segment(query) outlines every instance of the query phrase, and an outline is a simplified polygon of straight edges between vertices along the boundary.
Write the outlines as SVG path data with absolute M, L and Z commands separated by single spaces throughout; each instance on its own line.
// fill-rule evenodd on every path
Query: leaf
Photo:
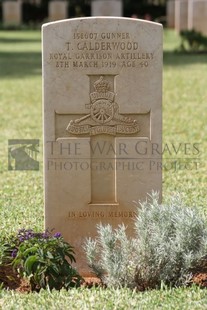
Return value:
M 27 256 L 28 254 L 37 252 L 37 247 L 33 246 L 34 247 L 31 247 L 25 250 L 23 253 L 24 256 Z
M 47 251 L 47 256 L 49 259 L 53 259 L 54 257 L 50 251 Z
M 29 256 L 26 260 L 24 264 L 25 271 L 29 276 L 32 272 L 33 274 L 33 267 L 35 263 L 39 263 L 38 262 L 36 255 L 31 255 L 33 256 Z
M 54 274 L 52 275 L 56 277 L 59 276 L 60 272 L 59 268 L 54 264 L 51 266 L 49 267 L 51 268 L 48 268 L 49 273 Z

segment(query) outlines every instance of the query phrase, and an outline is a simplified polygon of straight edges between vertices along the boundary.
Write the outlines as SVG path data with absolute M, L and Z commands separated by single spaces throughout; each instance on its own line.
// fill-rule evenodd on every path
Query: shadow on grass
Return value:
M 190 53 L 178 52 L 168 51 L 164 51 L 163 56 L 163 62 L 165 66 L 183 66 L 191 64 L 199 64 L 206 63 L 207 65 L 207 53 Z
M 29 75 L 40 75 L 41 73 L 41 52 L 1 52 L 0 55 L 0 77 L 5 77 L 20 78 Z
M 0 38 L 0 44 L 5 44 L 10 43 L 8 44 L 15 43 L 39 43 L 40 41 L 40 39 L 38 38 Z

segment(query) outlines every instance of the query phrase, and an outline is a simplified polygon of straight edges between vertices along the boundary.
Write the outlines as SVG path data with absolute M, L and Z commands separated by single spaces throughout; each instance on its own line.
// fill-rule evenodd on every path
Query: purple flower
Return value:
M 55 238 L 60 238 L 62 236 L 60 232 L 56 232 L 54 235 Z
M 41 234 L 41 237 L 44 239 L 48 239 L 49 237 L 49 233 L 47 232 L 45 232 Z
M 11 254 L 12 257 L 15 258 L 17 254 L 17 249 L 14 249 Z
M 34 237 L 35 234 L 34 233 L 32 229 L 20 229 L 17 236 L 18 237 L 20 242 L 25 242 L 23 241 L 28 240 Z
M 20 242 L 23 242 L 25 240 L 23 236 L 20 236 L 19 239 Z

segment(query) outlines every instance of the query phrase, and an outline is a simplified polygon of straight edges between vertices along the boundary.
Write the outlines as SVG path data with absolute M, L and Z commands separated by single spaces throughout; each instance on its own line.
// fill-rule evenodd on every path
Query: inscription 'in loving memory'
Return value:
M 81 218 L 135 218 L 137 214 L 133 211 L 78 211 L 80 212 L 74 211 L 69 211 L 68 214 L 68 219 Z
M 78 32 L 73 34 L 73 41 L 66 41 L 63 50 L 52 53 L 49 54 L 49 60 L 55 63 L 56 68 L 99 68 L 134 67 L 147 68 L 154 57 L 154 52 L 144 52 L 142 48 L 137 41 L 135 41 L 131 38 L 129 33 L 97 33 L 93 32 L 89 33 Z

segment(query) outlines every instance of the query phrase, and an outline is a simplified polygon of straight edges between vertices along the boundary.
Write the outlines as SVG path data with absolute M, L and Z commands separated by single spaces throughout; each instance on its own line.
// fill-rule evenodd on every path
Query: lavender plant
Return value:
M 206 254 L 207 248 L 207 231 L 206 222 L 196 208 L 189 208 L 185 206 L 178 195 L 172 198 L 168 205 L 159 204 L 159 194 L 154 192 L 143 202 L 135 203 L 137 207 L 137 215 L 134 222 L 135 230 L 134 238 L 127 238 L 124 225 L 120 226 L 114 231 L 110 225 L 105 226 L 101 225 L 97 226 L 98 237 L 94 240 L 90 239 L 86 240 L 85 247 L 86 254 L 89 265 L 97 276 L 101 278 L 104 283 L 109 286 L 126 286 L 131 287 L 135 286 L 143 289 L 160 287 L 162 283 L 172 286 L 181 285 L 185 284 L 190 278 L 191 274 L 190 269 Z
M 97 230 L 98 236 L 96 240 L 90 238 L 86 240 L 84 247 L 88 261 L 89 266 L 90 266 L 95 274 L 108 286 L 119 287 L 123 286 L 134 287 L 134 276 L 136 265 L 133 263 L 135 262 L 133 253 L 135 245 L 133 240 L 128 239 L 126 235 L 126 227 L 122 224 L 116 229 L 114 231 L 110 225 L 103 226 L 102 224 L 97 225 Z
M 25 277 L 29 279 L 32 289 L 35 290 L 48 287 L 51 289 L 59 289 L 63 287 L 67 289 L 72 286 L 79 286 L 82 279 L 78 272 L 72 267 L 71 263 L 75 262 L 74 252 L 72 247 L 63 239 L 62 235 L 58 232 L 54 234 L 48 231 L 41 233 L 37 233 L 30 229 L 21 229 L 15 237 L 11 239 L 9 244 L 7 244 L 7 259 L 10 255 L 10 262 L 21 277 Z
M 191 208 L 185 206 L 182 201 L 179 195 L 174 196 L 167 205 L 158 203 L 159 194 L 154 192 L 143 202 L 139 203 L 138 214 L 135 220 L 135 232 L 138 245 L 136 251 L 136 272 L 135 277 L 137 283 L 143 283 L 147 287 L 153 287 L 160 286 L 162 282 L 168 285 L 181 285 L 190 279 L 190 269 L 200 258 L 206 254 L 207 246 L 206 247 L 207 237 L 207 233 L 206 222 L 195 207 Z

